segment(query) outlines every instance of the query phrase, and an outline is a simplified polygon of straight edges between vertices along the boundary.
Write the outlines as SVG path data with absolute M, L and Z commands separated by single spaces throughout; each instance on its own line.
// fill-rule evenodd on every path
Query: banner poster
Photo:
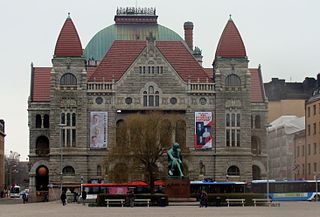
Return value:
M 108 113 L 106 112 L 91 112 L 90 115 L 90 148 L 98 148 L 96 149 L 106 148 L 107 146 L 107 130 L 108 122 L 107 117 L 108 119 Z
M 195 126 L 194 141 L 195 149 L 205 149 L 212 148 L 212 112 L 195 112 Z

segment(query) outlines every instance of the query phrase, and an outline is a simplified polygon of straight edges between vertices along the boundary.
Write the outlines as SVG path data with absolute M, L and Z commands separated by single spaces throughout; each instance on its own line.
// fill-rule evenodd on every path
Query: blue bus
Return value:
M 193 195 L 198 193 L 202 190 L 204 190 L 208 193 L 243 193 L 247 192 L 247 187 L 246 182 L 234 182 L 230 181 L 226 182 L 206 180 L 201 180 L 203 181 L 191 181 L 190 184 L 190 193 Z
M 274 201 L 309 201 L 313 200 L 320 199 L 320 195 L 318 191 L 320 186 L 318 181 L 314 180 L 282 180 L 284 181 L 269 180 L 269 197 Z M 255 193 L 262 193 L 267 194 L 267 188 L 268 180 L 253 180 L 251 183 L 251 191 Z

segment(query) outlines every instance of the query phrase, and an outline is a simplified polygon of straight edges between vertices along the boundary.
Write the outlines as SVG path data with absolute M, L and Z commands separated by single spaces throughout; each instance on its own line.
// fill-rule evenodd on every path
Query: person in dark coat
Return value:
M 200 207 L 207 207 L 208 205 L 208 196 L 206 191 L 202 190 L 200 194 Z
M 63 206 L 67 205 L 66 204 L 66 195 L 65 191 L 62 191 L 60 198 L 62 202 Z
M 82 197 L 83 205 L 85 205 L 85 201 L 87 197 L 87 194 L 85 190 L 83 190 L 81 195 Z

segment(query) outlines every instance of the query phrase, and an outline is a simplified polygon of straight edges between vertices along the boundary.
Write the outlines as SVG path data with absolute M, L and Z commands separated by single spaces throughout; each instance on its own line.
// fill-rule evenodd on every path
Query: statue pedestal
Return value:
M 190 182 L 189 178 L 185 177 L 175 177 L 177 178 L 171 177 L 173 178 L 169 177 L 164 180 L 165 184 L 165 192 L 168 196 L 170 198 L 189 198 L 190 196 Z

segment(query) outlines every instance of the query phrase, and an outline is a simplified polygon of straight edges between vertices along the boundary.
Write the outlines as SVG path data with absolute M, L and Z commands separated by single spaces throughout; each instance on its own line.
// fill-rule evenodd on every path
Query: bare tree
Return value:
M 154 180 L 166 174 L 167 170 L 163 165 L 166 165 L 166 159 L 164 155 L 173 141 L 172 133 L 174 132 L 176 126 L 176 122 L 182 118 L 176 114 L 166 114 L 158 112 L 149 112 L 142 114 L 139 113 L 127 116 L 127 117 L 123 122 L 119 122 L 117 126 L 116 144 L 108 150 L 107 159 L 107 164 L 127 165 L 121 167 L 121 170 L 116 169 L 120 167 L 115 166 L 113 170 L 108 172 L 109 177 L 111 181 L 120 182 L 128 181 L 127 179 L 132 176 L 131 180 L 143 176 L 145 181 L 150 184 L 152 190 L 154 186 Z M 159 165 L 163 166 L 164 170 L 160 170 Z

